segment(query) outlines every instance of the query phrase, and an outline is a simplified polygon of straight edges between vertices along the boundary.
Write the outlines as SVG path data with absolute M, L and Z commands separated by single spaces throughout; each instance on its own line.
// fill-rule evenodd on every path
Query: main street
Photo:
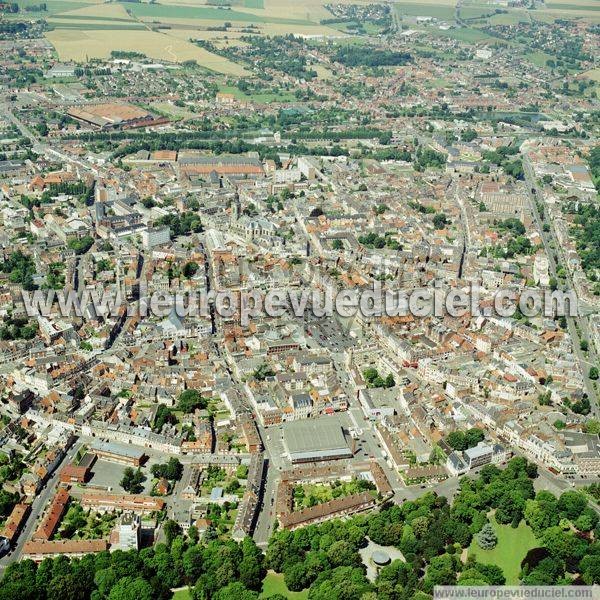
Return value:
M 24 544 L 30 539 L 33 532 L 39 526 L 39 522 L 52 497 L 54 496 L 59 479 L 59 475 L 62 467 L 71 462 L 81 446 L 81 442 L 76 442 L 63 457 L 51 476 L 31 504 L 31 510 L 24 526 L 21 531 L 15 544 L 11 552 L 0 559 L 0 573 L 2 573 L 10 563 L 17 561 L 21 558 Z
M 591 407 L 591 414 L 596 418 L 600 416 L 597 394 L 593 382 L 589 377 L 589 370 L 592 365 L 599 365 L 591 335 L 587 318 L 580 314 L 574 317 L 566 316 L 567 328 L 572 340 L 574 353 L 581 368 L 585 390 L 589 398 Z M 544 231 L 543 223 L 538 210 L 537 200 L 543 201 L 543 191 L 538 184 L 531 164 L 526 154 L 523 161 L 528 197 L 532 213 L 543 241 L 545 251 L 548 258 L 550 275 L 558 280 L 557 274 L 559 266 L 555 257 L 555 253 L 560 253 L 560 244 L 555 232 L 553 223 L 549 222 L 549 231 Z M 566 277 L 568 285 L 572 291 L 576 289 L 568 269 L 565 264 Z M 581 347 L 582 340 L 587 340 L 589 357 L 586 357 Z

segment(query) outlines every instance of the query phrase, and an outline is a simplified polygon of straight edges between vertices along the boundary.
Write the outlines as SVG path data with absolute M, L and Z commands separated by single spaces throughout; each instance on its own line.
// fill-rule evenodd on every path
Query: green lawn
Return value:
M 492 518 L 491 523 L 495 530 L 498 537 L 498 542 L 495 548 L 491 550 L 484 550 L 480 548 L 474 538 L 469 548 L 468 554 L 475 556 L 478 561 L 487 564 L 494 564 L 502 568 L 506 578 L 506 585 L 514 585 L 519 583 L 520 564 L 529 550 L 539 546 L 539 542 L 535 537 L 531 529 L 523 520 L 515 530 L 509 525 L 500 525 Z
M 188 588 L 180 590 L 179 590 L 173 593 L 172 600 L 191 600 L 191 595 Z
M 259 599 L 265 599 L 276 594 L 280 594 L 287 598 L 294 600 L 306 600 L 308 597 L 308 589 L 300 592 L 295 592 L 289 591 L 284 581 L 283 575 L 269 571 L 263 582 L 263 587 Z M 182 598 L 177 600 L 184 600 Z

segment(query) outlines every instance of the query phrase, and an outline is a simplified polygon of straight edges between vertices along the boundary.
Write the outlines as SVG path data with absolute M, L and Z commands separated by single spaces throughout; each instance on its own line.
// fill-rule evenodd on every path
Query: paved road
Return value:
M 264 455 L 267 460 L 266 478 L 263 492 L 262 501 L 253 536 L 254 540 L 259 547 L 265 549 L 272 533 L 275 519 L 275 499 L 277 487 L 280 479 L 280 472 L 272 463 L 268 457 L 268 451 Z
M 594 348 L 587 318 L 583 316 L 566 317 L 568 331 L 573 341 L 573 350 L 582 371 L 584 386 L 590 400 L 591 408 L 591 414 L 595 417 L 600 416 L 600 410 L 598 404 L 598 398 L 593 383 L 588 376 L 590 366 L 599 364 Z M 531 163 L 526 156 L 523 163 L 528 190 L 528 196 L 532 212 L 544 244 L 545 250 L 548 257 L 550 275 L 558 280 L 557 274 L 558 266 L 555 257 L 555 252 L 552 247 L 556 248 L 556 252 L 560 252 L 560 244 L 555 232 L 553 224 L 549 218 L 550 232 L 544 232 L 543 225 L 537 206 L 537 199 L 543 201 L 543 191 L 538 186 Z M 588 357 L 581 349 L 580 344 L 582 339 L 588 340 L 589 344 Z M 567 281 L 570 289 L 575 290 L 569 269 L 565 268 L 567 275 Z M 537 190 L 533 194 L 532 190 Z
M 45 509 L 48 507 L 50 500 L 55 494 L 60 472 L 63 466 L 72 461 L 78 450 L 83 444 L 76 442 L 65 455 L 55 470 L 53 474 L 34 500 L 31 506 L 31 511 L 25 525 L 18 538 L 15 546 L 10 554 L 0 559 L 0 574 L 4 571 L 9 564 L 20 559 L 25 542 L 29 540 L 32 534 L 37 527 Z

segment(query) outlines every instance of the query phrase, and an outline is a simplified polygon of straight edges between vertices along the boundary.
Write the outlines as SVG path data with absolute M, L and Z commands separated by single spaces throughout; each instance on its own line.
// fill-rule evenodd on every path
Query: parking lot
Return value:
M 88 487 L 95 487 L 116 493 L 126 493 L 120 485 L 123 474 L 128 465 L 117 463 L 102 459 L 98 459 L 94 464 L 92 468 L 92 475 L 88 483 Z M 149 459 L 141 469 L 147 480 L 142 484 L 144 488 L 142 493 L 149 494 L 152 489 L 152 475 L 150 471 L 151 465 L 162 462 L 154 457 Z

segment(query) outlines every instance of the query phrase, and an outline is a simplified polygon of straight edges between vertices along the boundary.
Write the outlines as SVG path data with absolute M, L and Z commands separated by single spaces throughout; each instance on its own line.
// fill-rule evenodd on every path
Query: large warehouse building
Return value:
M 201 153 L 191 150 L 192 151 L 180 151 L 178 157 L 178 164 L 182 174 L 189 176 L 207 176 L 213 172 L 220 176 L 224 176 L 236 178 L 252 178 L 261 177 L 265 174 L 262 164 L 259 159 L 241 155 L 223 155 L 215 157 L 205 155 Z
M 349 446 L 342 427 L 335 417 L 325 417 L 320 419 L 295 421 L 287 423 L 283 426 L 283 440 L 286 453 L 293 464 L 345 458 L 351 457 L 353 453 Z

